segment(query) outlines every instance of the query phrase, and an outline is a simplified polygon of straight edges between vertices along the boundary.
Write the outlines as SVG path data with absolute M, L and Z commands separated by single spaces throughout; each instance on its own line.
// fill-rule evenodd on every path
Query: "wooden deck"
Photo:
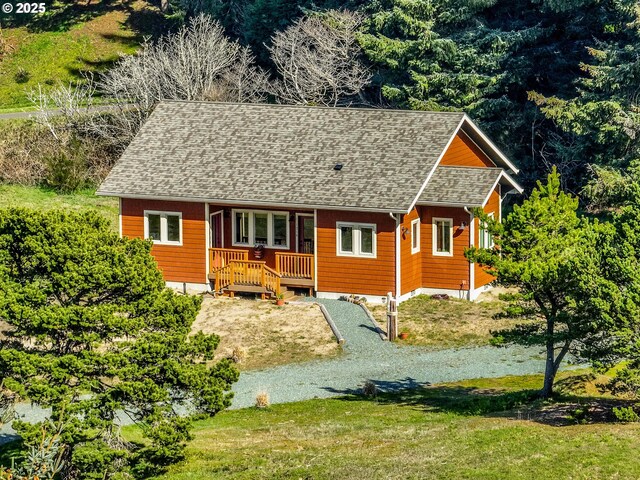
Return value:
M 303 254 L 279 252 L 275 254 L 276 259 L 274 268 L 269 267 L 265 261 L 249 261 L 247 250 L 209 248 L 210 262 L 209 279 L 214 285 L 214 291 L 220 292 L 225 291 L 230 292 L 259 293 L 263 295 L 278 295 L 290 288 L 296 288 L 309 289 L 311 294 L 315 285 L 314 276 L 314 256 L 310 254 Z

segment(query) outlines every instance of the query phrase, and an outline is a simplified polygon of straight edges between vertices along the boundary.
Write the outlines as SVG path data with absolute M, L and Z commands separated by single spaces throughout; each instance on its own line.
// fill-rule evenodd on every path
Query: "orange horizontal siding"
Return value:
M 418 211 L 415 207 L 412 212 L 404 216 L 401 228 L 401 232 L 407 232 L 401 234 L 401 294 L 403 295 L 419 288 L 422 286 L 422 251 L 424 247 L 420 239 L 420 251 L 412 255 L 412 237 L 411 224 L 413 220 L 419 218 Z M 421 233 L 423 229 L 422 224 L 420 229 Z
M 460 227 L 463 222 L 469 223 L 470 216 L 462 208 L 444 207 L 420 207 L 419 211 L 422 221 L 421 229 L 422 283 L 424 288 L 463 290 L 469 290 L 469 263 L 464 255 L 464 250 L 469 247 L 469 225 L 461 231 Z M 453 256 L 441 256 L 433 255 L 433 217 L 453 219 Z
M 322 292 L 353 293 L 382 296 L 395 291 L 395 221 L 387 214 L 339 211 L 325 211 L 319 210 L 317 214 L 317 252 L 318 290 Z M 377 254 L 376 258 L 362 258 L 341 256 L 337 256 L 336 233 L 336 222 L 370 223 L 376 225 Z
M 463 132 L 459 132 L 454 139 L 441 160 L 440 165 L 447 166 L 491 167 L 496 166 L 482 150 Z
M 152 210 L 182 213 L 182 234 L 183 242 L 182 246 L 162 245 L 154 245 L 151 252 L 155 259 L 166 281 L 177 282 L 197 283 L 201 284 L 206 283 L 206 238 L 205 205 L 196 203 L 130 199 L 121 198 L 122 235 L 131 238 L 144 238 L 144 210 Z

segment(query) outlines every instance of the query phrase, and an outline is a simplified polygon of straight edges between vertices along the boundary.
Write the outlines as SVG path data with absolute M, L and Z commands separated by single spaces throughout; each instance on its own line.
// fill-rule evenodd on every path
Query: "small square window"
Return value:
M 180 213 L 166 212 L 144 211 L 144 224 L 145 238 L 150 239 L 159 244 L 180 245 L 182 241 L 181 231 L 182 225 L 182 217 Z
M 336 225 L 337 240 L 337 255 L 342 256 L 367 257 L 376 257 L 376 226 L 373 224 L 363 224 L 338 222 Z

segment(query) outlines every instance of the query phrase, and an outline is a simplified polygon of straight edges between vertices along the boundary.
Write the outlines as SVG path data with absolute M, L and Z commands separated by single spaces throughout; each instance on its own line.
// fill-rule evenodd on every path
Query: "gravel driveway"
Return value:
M 431 350 L 423 347 L 401 346 L 382 340 L 360 306 L 344 301 L 330 300 L 315 300 L 325 305 L 335 323 L 345 339 L 345 355 L 335 359 L 282 366 L 260 371 L 243 372 L 234 387 L 235 397 L 231 408 L 242 408 L 254 405 L 256 396 L 260 392 L 268 393 L 271 403 L 283 403 L 315 398 L 323 398 L 358 391 L 366 380 L 374 381 L 380 390 L 388 391 L 415 387 L 422 384 L 447 382 L 470 379 L 541 373 L 545 366 L 544 359 L 539 348 L 529 348 L 514 346 L 497 348 L 492 346 L 441 350 Z
M 231 409 L 237 409 L 253 406 L 258 393 L 267 391 L 271 404 L 291 402 L 314 398 L 324 398 L 358 391 L 366 380 L 371 380 L 383 391 L 411 388 L 428 383 L 438 383 L 477 378 L 483 378 L 540 373 L 544 371 L 544 360 L 539 348 L 509 347 L 482 347 L 440 350 L 433 350 L 411 346 L 400 346 L 382 340 L 360 306 L 348 302 L 333 300 L 315 300 L 324 304 L 346 341 L 344 345 L 345 354 L 338 358 L 276 367 L 258 371 L 243 372 L 233 388 L 235 395 Z M 25 404 L 19 404 L 16 409 L 19 416 L 30 421 L 38 421 L 46 415 L 45 410 Z M 16 439 L 10 426 L 6 425 L 0 430 L 0 444 Z

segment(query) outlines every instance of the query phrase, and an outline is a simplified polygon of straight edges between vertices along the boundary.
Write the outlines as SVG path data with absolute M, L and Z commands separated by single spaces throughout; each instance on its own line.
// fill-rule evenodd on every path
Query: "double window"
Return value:
M 342 256 L 369 257 L 376 257 L 376 224 L 367 224 L 339 222 L 336 224 L 337 240 L 337 255 Z
M 481 221 L 479 231 L 479 248 L 484 248 L 489 249 L 493 248 L 494 244 L 493 238 L 488 229 L 486 224 Z M 491 212 L 488 216 L 491 218 L 495 215 Z
M 144 236 L 148 239 L 152 239 L 154 243 L 158 244 L 177 245 L 182 245 L 182 214 L 177 212 L 144 211 Z
M 433 217 L 433 255 L 438 256 L 453 256 L 453 220 L 450 218 L 437 218 Z
M 270 248 L 276 248 L 289 249 L 289 212 L 276 212 L 245 210 L 233 210 L 233 222 L 232 224 L 233 246 L 248 246 L 263 245 Z

